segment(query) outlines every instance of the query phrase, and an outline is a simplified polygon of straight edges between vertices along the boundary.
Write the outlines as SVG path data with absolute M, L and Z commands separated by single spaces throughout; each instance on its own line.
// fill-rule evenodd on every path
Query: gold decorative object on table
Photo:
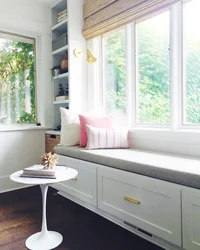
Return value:
M 47 153 L 46 153 L 42 156 L 40 157 L 42 158 L 41 163 L 44 167 L 44 169 L 50 169 L 54 167 L 56 165 L 57 161 L 57 156 L 56 154 L 52 154 L 51 152 Z

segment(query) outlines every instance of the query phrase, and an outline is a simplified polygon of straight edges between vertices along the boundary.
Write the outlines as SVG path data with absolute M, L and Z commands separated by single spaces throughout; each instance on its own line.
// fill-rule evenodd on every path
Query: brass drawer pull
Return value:
M 128 196 L 124 196 L 123 199 L 127 201 L 131 202 L 135 204 L 140 204 L 140 201 L 137 200 L 129 197 Z
M 73 180 L 77 180 L 77 178 L 75 177 L 73 178 L 71 179 Z

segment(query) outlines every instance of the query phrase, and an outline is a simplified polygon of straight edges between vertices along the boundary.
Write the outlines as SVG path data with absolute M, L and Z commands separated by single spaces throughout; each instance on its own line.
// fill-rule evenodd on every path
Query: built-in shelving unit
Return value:
M 68 45 L 66 45 L 52 52 L 52 55 L 63 55 L 63 51 L 64 53 L 67 49 L 68 51 Z
M 67 32 L 67 23 L 68 19 L 67 18 L 65 19 L 59 23 L 55 25 L 52 27 L 52 31 Z
M 79 59 L 74 56 L 74 49 L 80 49 L 86 52 L 86 41 L 82 34 L 83 22 L 83 8 L 84 0 L 52 0 L 51 11 L 52 17 L 51 30 L 52 50 L 51 54 L 52 58 L 52 101 L 53 119 L 52 129 L 60 129 L 61 122 L 60 107 L 67 108 L 78 112 L 85 111 L 87 94 L 87 78 L 86 80 L 87 73 L 85 53 L 84 52 Z M 58 71 L 62 61 L 68 54 L 69 69 L 65 71 Z M 64 96 L 57 98 L 61 84 L 64 92 Z M 67 15 L 62 15 L 64 13 Z
M 69 95 L 68 76 L 69 74 L 67 69 L 65 73 L 61 68 L 60 69 L 62 60 L 64 60 L 66 52 L 68 54 L 68 21 L 67 4 L 67 0 L 55 0 L 52 6 L 52 29 L 51 27 L 52 35 L 52 53 L 53 69 L 57 68 L 59 70 L 55 73 L 53 70 L 52 87 L 53 85 L 53 95 L 54 117 L 54 128 L 61 124 L 60 117 L 60 107 L 69 108 L 69 101 L 68 97 Z M 67 97 L 62 100 L 56 100 L 57 95 L 61 95 Z M 60 74 L 59 73 L 60 70 Z
M 60 74 L 56 76 L 53 77 L 53 80 L 58 80 L 62 78 L 68 77 L 68 72 L 65 73 L 61 74 Z
M 52 103 L 57 104 L 69 103 L 69 100 L 64 100 L 62 101 L 55 101 Z

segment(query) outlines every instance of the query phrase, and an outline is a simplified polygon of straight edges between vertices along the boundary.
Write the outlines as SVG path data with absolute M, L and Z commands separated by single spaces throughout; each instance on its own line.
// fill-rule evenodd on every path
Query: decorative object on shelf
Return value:
M 66 92 L 66 96 L 69 96 L 69 88 L 67 83 Z
M 67 9 L 66 9 L 62 10 L 62 11 L 58 13 L 57 19 L 57 23 L 58 23 L 66 19 L 67 17 Z
M 66 46 L 68 42 L 67 41 L 67 33 L 65 33 L 61 35 L 52 42 L 52 51 L 55 51 L 65 46 L 65 44 Z
M 85 60 L 89 63 L 93 63 L 97 61 L 97 58 L 95 57 L 90 49 L 88 49 L 86 50 L 87 54 L 87 59 Z M 83 50 L 79 49 L 74 49 L 74 50 L 73 52 L 75 57 L 80 58 L 81 54 L 82 56 Z
M 52 154 L 50 151 L 49 153 L 45 153 L 42 157 L 41 155 L 42 160 L 41 158 L 41 163 L 44 167 L 44 169 L 50 169 L 54 167 L 56 165 L 57 161 L 57 156 L 56 154 Z
M 60 65 L 56 65 L 58 66 L 55 66 L 51 69 L 52 73 L 53 78 L 54 77 L 59 75 L 60 73 L 61 68 Z
M 68 53 L 66 50 L 64 57 L 64 58 L 61 62 L 61 73 L 65 73 L 68 72 Z
M 59 85 L 59 91 L 57 96 L 63 96 L 64 94 L 64 90 L 61 83 Z
M 56 97 L 56 101 L 58 101 L 67 100 L 68 98 L 68 96 L 64 95 L 64 90 L 62 85 L 60 82 L 59 86 L 58 95 Z
M 55 130 L 58 131 L 62 130 L 61 129 L 61 125 L 58 125 Z

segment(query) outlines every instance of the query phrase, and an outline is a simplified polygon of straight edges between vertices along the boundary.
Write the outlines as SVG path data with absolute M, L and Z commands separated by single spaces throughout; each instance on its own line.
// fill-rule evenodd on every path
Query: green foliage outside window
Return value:
M 170 65 L 169 52 L 169 38 L 168 31 L 162 33 L 156 37 L 152 35 L 152 32 L 147 25 L 141 25 L 137 35 L 137 59 L 138 67 L 137 71 L 138 101 L 137 111 L 138 115 L 138 122 L 142 123 L 159 124 L 165 124 L 170 122 L 170 92 L 169 69 Z M 187 40 L 184 49 L 185 57 L 183 70 L 185 77 L 185 97 L 183 107 L 185 114 L 185 122 L 191 124 L 200 124 L 200 41 L 194 40 L 192 38 Z M 117 31 L 107 36 L 105 45 L 106 57 L 106 77 L 108 78 L 110 73 L 107 65 L 111 64 L 114 71 L 115 83 L 115 88 L 111 90 L 107 87 L 107 103 L 111 102 L 115 109 L 126 110 L 126 69 L 125 46 L 125 39 L 124 32 L 120 31 Z
M 6 123 L 36 123 L 35 90 L 35 86 L 34 63 L 35 59 L 34 54 L 34 44 L 19 42 L 12 40 L 7 40 L 5 39 L 1 41 L 0 52 L 0 118 L 4 116 L 10 120 Z M 28 99 L 29 97 L 29 107 L 27 112 L 27 105 Z M 27 90 L 27 84 L 30 88 Z M 27 96 L 27 92 L 28 90 L 28 98 Z
M 106 39 L 105 47 L 106 53 L 106 88 L 107 94 L 106 98 L 107 104 L 106 104 L 108 111 L 108 112 L 112 112 L 112 110 L 116 110 L 116 109 L 121 111 L 124 113 L 126 109 L 125 104 L 126 106 L 126 69 L 125 46 L 125 34 L 124 30 L 116 32 L 115 32 L 109 35 Z

